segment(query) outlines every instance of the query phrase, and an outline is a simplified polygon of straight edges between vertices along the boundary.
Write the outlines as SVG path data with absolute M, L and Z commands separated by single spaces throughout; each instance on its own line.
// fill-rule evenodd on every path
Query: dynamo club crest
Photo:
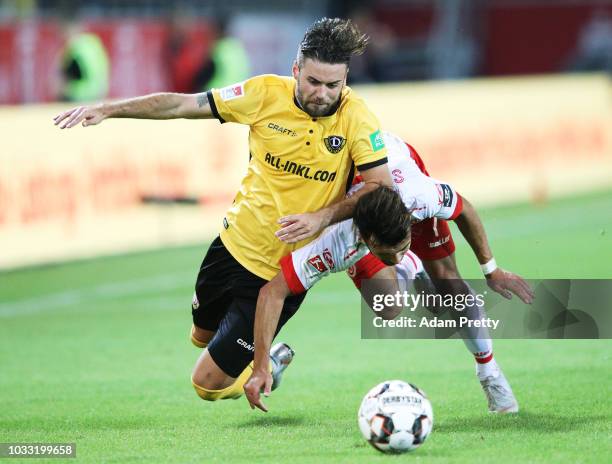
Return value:
M 346 142 L 346 139 L 340 136 L 333 135 L 328 137 L 324 138 L 324 142 L 326 147 L 330 152 L 334 154 L 339 152 L 344 146 Z

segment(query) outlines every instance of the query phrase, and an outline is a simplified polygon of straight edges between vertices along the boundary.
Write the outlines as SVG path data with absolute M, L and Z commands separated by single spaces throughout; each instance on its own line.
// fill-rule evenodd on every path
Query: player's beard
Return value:
M 296 91 L 296 98 L 302 110 L 306 112 L 309 116 L 314 117 L 318 117 L 323 116 L 329 113 L 332 107 L 334 107 L 338 102 L 340 97 L 340 93 L 335 101 L 321 105 L 313 104 L 316 102 L 311 102 L 306 100 L 304 96 L 300 85 L 299 80 L 297 80 Z

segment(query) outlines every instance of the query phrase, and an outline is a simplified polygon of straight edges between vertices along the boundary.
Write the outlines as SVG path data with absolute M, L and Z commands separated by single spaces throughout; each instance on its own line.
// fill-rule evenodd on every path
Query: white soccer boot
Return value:
M 488 402 L 488 408 L 491 413 L 507 414 L 508 413 L 518 413 L 519 409 L 518 403 L 507 380 L 504 375 L 500 370 L 496 376 L 492 375 L 480 380 L 480 382 Z
M 295 353 L 286 343 L 277 343 L 270 349 L 270 357 L 272 365 L 272 370 L 271 374 L 273 379 L 272 390 L 275 390 L 279 385 L 282 379 L 282 374 L 291 362 Z

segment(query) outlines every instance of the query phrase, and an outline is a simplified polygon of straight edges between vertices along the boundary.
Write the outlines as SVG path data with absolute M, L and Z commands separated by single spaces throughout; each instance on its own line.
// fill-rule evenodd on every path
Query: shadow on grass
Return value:
M 494 431 L 498 430 L 511 431 L 519 431 L 530 430 L 544 432 L 564 432 L 576 430 L 578 424 L 590 424 L 589 426 L 605 424 L 609 421 L 609 416 L 601 415 L 579 415 L 565 416 L 543 413 L 534 413 L 527 411 L 523 411 L 518 414 L 500 415 L 487 415 L 463 418 L 454 418 L 438 421 L 434 426 L 434 433 L 449 433 L 479 431 Z
M 262 417 L 252 418 L 236 425 L 237 428 L 248 428 L 277 427 L 294 426 L 302 424 L 304 421 L 304 417 L 298 417 L 294 416 L 286 417 L 269 416 L 267 417 Z

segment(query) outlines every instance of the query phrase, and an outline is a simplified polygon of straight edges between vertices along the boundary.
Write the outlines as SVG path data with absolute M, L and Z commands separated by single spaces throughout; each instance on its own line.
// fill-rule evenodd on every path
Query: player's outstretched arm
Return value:
M 280 218 L 278 221 L 281 227 L 275 234 L 281 241 L 288 243 L 294 243 L 303 240 L 316 234 L 328 226 L 351 217 L 359 197 L 381 185 L 386 185 L 391 187 L 393 184 L 389 173 L 387 164 L 385 164 L 369 169 L 360 173 L 365 183 L 364 187 L 351 196 L 346 198 L 341 201 L 315 212 L 290 215 Z
M 533 301 L 534 293 L 527 283 L 521 276 L 497 267 L 490 248 L 484 227 L 474 207 L 463 196 L 463 210 L 455 220 L 460 231 L 472 248 L 485 274 L 487 281 L 489 287 L 506 298 L 511 299 L 513 293 L 517 296 L 525 303 L 529 304 Z
M 269 396 L 272 384 L 272 377 L 269 370 L 269 353 L 285 299 L 291 293 L 288 287 L 282 272 L 280 273 L 260 289 L 256 307 L 254 330 L 254 342 L 255 348 L 253 372 L 243 388 L 252 409 L 256 407 L 267 413 L 267 408 L 261 400 L 260 394 L 262 390 L 265 396 Z
M 201 118 L 205 119 L 213 117 L 211 107 L 206 93 L 190 94 L 166 93 L 158 93 L 149 95 L 112 102 L 102 103 L 86 106 L 78 106 L 54 116 L 54 124 L 62 129 L 71 128 L 80 123 L 85 127 L 98 124 L 108 118 L 164 119 L 184 118 L 195 119 Z

